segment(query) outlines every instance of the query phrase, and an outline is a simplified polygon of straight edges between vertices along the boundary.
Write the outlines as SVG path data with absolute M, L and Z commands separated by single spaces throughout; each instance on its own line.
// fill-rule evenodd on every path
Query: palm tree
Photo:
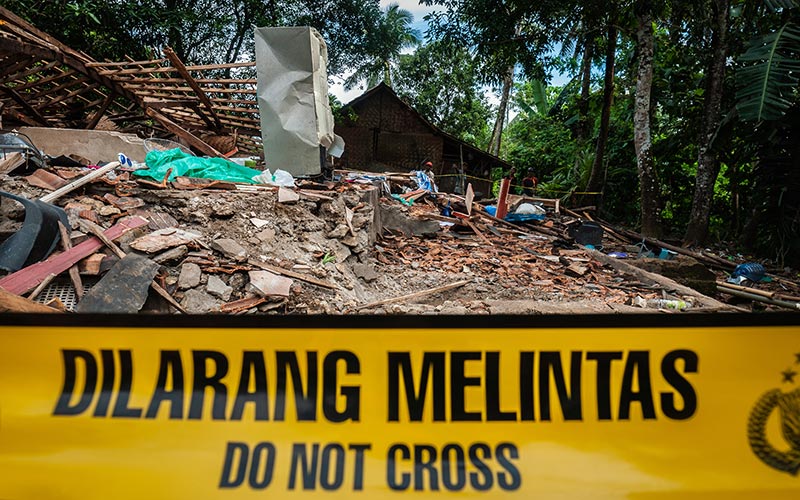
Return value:
M 418 30 L 411 28 L 413 21 L 413 15 L 407 10 L 399 8 L 397 2 L 388 6 L 377 21 L 373 32 L 369 36 L 367 51 L 370 57 L 368 61 L 357 69 L 352 75 L 345 80 L 345 88 L 349 90 L 365 80 L 368 89 L 381 81 L 387 85 L 391 86 L 391 77 L 403 49 L 418 46 L 421 42 L 421 35 Z

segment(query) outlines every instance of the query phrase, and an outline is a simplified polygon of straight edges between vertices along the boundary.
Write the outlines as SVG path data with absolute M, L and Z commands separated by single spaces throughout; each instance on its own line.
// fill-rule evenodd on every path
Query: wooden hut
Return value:
M 501 167 L 506 171 L 511 168 L 510 164 L 437 128 L 406 103 L 387 85 L 381 83 L 344 106 L 335 126 L 336 133 L 344 138 L 346 145 L 345 152 L 335 165 L 339 168 L 375 172 L 398 171 L 408 171 L 424 169 L 425 162 L 430 161 L 440 190 L 450 192 L 462 192 L 466 184 L 471 182 L 476 193 L 488 196 L 491 191 L 490 173 L 493 168 Z

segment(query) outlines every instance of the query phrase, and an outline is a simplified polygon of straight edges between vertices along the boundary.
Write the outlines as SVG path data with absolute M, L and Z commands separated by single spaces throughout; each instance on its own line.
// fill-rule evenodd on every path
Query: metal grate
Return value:
M 48 285 L 35 299 L 35 301 L 43 304 L 47 303 L 55 298 L 57 298 L 64 304 L 68 311 L 74 312 L 77 305 L 78 301 L 75 289 L 70 280 L 58 279 Z M 85 292 L 91 289 L 93 285 L 97 282 L 97 279 L 92 277 L 82 277 L 82 282 Z

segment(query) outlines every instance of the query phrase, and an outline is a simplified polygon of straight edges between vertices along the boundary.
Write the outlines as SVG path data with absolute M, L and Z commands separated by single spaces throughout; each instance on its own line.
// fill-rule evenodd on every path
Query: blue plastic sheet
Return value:
M 537 214 L 520 214 L 510 213 L 505 216 L 504 220 L 510 222 L 524 222 L 536 220 L 537 221 L 545 220 L 546 216 Z M 491 205 L 484 207 L 486 212 L 493 216 L 496 216 L 497 207 L 493 205 Z

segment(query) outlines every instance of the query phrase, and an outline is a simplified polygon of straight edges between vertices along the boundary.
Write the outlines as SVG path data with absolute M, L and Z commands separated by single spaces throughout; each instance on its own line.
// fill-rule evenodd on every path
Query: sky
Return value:
M 427 24 L 424 20 L 424 16 L 436 10 L 443 10 L 441 6 L 432 6 L 420 5 L 418 0 L 380 0 L 380 6 L 382 10 L 393 3 L 398 3 L 400 8 L 410 11 L 414 18 L 413 28 L 416 29 L 424 36 L 427 29 Z M 363 93 L 367 89 L 363 89 L 356 87 L 349 91 L 345 91 L 342 83 L 344 78 L 336 77 L 332 79 L 333 83 L 329 87 L 329 91 L 334 95 L 344 104 L 349 102 Z M 554 75 L 548 83 L 551 85 L 564 85 L 569 81 L 569 77 L 564 75 Z M 496 106 L 499 101 L 498 95 L 489 87 L 485 87 L 486 96 L 490 104 Z
M 425 15 L 437 9 L 441 10 L 441 7 L 420 5 L 418 0 L 380 0 L 380 9 L 385 10 L 391 3 L 398 3 L 401 9 L 408 10 L 413 15 L 414 21 L 412 27 L 418 30 L 423 37 L 428 25 L 423 19 Z M 363 93 L 366 89 L 356 87 L 349 91 L 345 91 L 342 83 L 344 78 L 336 77 L 332 78 L 333 82 L 329 87 L 329 91 L 334 95 L 344 104 L 349 102 Z

